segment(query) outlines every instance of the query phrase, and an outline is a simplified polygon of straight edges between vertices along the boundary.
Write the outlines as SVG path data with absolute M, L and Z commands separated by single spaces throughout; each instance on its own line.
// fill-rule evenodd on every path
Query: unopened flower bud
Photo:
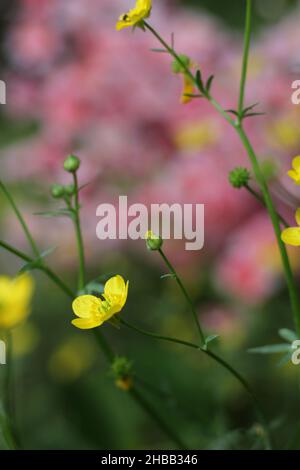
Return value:
M 65 159 L 64 164 L 64 169 L 69 172 L 71 173 L 75 173 L 79 168 L 81 163 L 79 158 L 74 155 L 70 155 Z
M 125 391 L 130 390 L 133 384 L 132 375 L 132 363 L 125 357 L 116 357 L 113 362 L 111 367 L 111 371 L 114 378 L 116 386 L 121 389 Z
M 132 388 L 133 384 L 132 378 L 130 377 L 126 377 L 124 378 L 123 378 L 115 380 L 115 383 L 117 387 L 124 391 L 128 391 Z
M 64 186 L 59 184 L 54 184 L 53 186 L 52 184 L 51 191 L 52 197 L 58 199 L 63 197 L 65 193 L 65 191 Z
M 232 170 L 229 174 L 229 181 L 231 185 L 235 188 L 241 188 L 247 185 L 249 181 L 250 177 L 250 173 L 249 172 L 246 168 L 240 167 L 236 167 L 236 168 Z
M 161 237 L 156 235 L 151 231 L 153 230 L 149 230 L 148 232 L 147 230 L 145 237 L 147 248 L 152 251 L 155 251 L 160 249 L 163 243 L 163 241 Z
M 75 191 L 75 186 L 72 184 L 68 185 L 66 185 L 64 189 L 65 189 L 65 193 L 69 196 L 70 196 L 74 195 Z

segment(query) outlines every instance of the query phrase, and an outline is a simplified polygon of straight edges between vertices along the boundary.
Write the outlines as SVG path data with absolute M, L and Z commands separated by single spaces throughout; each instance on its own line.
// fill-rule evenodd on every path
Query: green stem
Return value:
M 122 318 L 120 318 L 120 322 L 125 326 L 142 334 L 153 338 L 156 339 L 162 340 L 175 343 L 196 349 L 201 350 L 201 346 L 193 343 L 182 340 L 175 338 L 164 336 L 149 332 L 133 325 L 129 323 L 125 320 Z
M 247 191 L 252 195 L 266 208 L 266 206 L 264 198 L 248 184 L 245 184 L 244 186 Z M 291 226 L 277 210 L 277 216 L 282 224 L 284 226 L 287 228 Z
M 169 437 L 172 440 L 182 449 L 185 448 L 176 434 L 162 419 L 159 415 L 157 411 L 153 409 L 150 405 L 136 389 L 132 389 L 130 393 L 135 400 L 153 419 Z M 40 265 L 37 269 L 39 269 L 45 273 L 69 298 L 74 299 L 74 294 L 64 283 L 51 269 L 44 265 Z M 93 331 L 98 344 L 109 363 L 113 362 L 115 356 L 114 352 L 100 331 L 98 329 Z M 83 247 L 80 227 L 79 212 L 78 187 L 77 177 L 74 181 L 75 184 L 77 197 L 76 198 L 76 208 L 77 220 L 75 224 L 77 233 L 78 247 L 82 246 L 82 252 L 79 247 L 79 250 L 82 254 L 80 271 L 84 274 L 84 264 Z M 33 262 L 34 260 L 23 252 L 0 240 L 0 246 L 21 259 L 27 262 Z M 9 421 L 4 424 L 2 423 L 3 430 L 7 441 L 11 448 L 16 448 L 13 432 L 13 428 L 12 430 Z M 80 286 L 84 287 L 84 283 L 82 284 L 84 278 L 81 274 L 80 279 Z
M 37 265 L 36 269 L 37 269 L 43 272 L 67 295 L 72 298 L 74 298 L 74 295 L 71 289 L 54 273 L 51 269 L 44 265 Z M 5 242 L 1 240 L 0 241 L 0 247 L 1 247 L 28 263 L 33 263 L 35 260 L 24 253 Z
M 120 319 L 121 324 L 122 324 L 128 328 L 131 329 L 151 338 L 179 344 L 180 345 L 192 348 L 198 350 L 207 355 L 233 375 L 246 391 L 248 393 L 252 400 L 258 416 L 264 429 L 264 437 L 267 450 L 272 447 L 270 434 L 267 423 L 265 419 L 264 414 L 258 401 L 250 385 L 249 384 L 238 371 L 237 371 L 228 363 L 220 357 L 205 347 L 189 342 L 176 338 L 161 335 L 150 332 L 135 326 L 129 323 L 123 319 Z
M 236 128 L 250 159 L 255 177 L 260 187 L 265 203 L 267 209 L 272 222 L 281 257 L 290 298 L 294 320 L 296 327 L 297 333 L 300 337 L 300 306 L 295 279 L 290 264 L 286 248 L 281 239 L 281 230 L 279 220 L 265 179 L 252 146 L 244 130 L 241 125 L 237 125 Z
M 6 414 L 4 430 L 6 431 L 7 439 L 11 447 L 14 449 L 18 448 L 18 439 L 16 430 L 15 413 L 15 404 L 14 400 L 15 394 L 13 376 L 13 368 L 12 345 L 12 335 L 11 331 L 7 331 L 5 336 L 6 350 L 5 380 L 4 381 L 4 405 Z
M 176 444 L 179 449 L 184 450 L 188 447 L 182 442 L 180 438 L 169 425 L 166 421 L 164 421 L 154 407 L 144 397 L 136 387 L 130 389 L 129 393 L 140 406 L 142 408 L 146 411 L 149 415 L 158 425 L 171 440 Z
M 151 25 L 144 21 L 145 26 L 157 39 L 163 46 L 166 50 L 177 62 L 181 66 L 185 73 L 194 83 L 201 93 L 204 93 L 199 87 L 196 78 L 191 71 L 188 66 L 184 63 L 180 57 L 172 47 L 167 44 L 167 43 Z M 230 116 L 222 107 L 217 101 L 208 94 L 203 96 L 209 100 L 218 111 L 232 126 L 235 122 Z
M 79 191 L 78 180 L 77 174 L 75 171 L 73 174 L 75 193 L 75 202 L 74 223 L 76 235 L 77 244 L 79 257 L 79 267 L 78 286 L 78 290 L 83 290 L 85 283 L 85 262 L 84 247 L 81 228 L 80 217 Z
M 105 357 L 110 364 L 112 364 L 116 355 L 111 347 L 104 337 L 99 328 L 94 328 L 93 331 L 94 336 Z
M 38 248 L 33 238 L 23 217 L 10 193 L 7 189 L 3 182 L 0 179 L 0 187 L 10 204 L 14 212 L 22 227 L 28 241 L 31 247 L 33 252 L 36 257 L 39 257 L 40 255 Z
M 266 182 L 263 174 L 260 168 L 257 157 L 249 140 L 242 126 L 240 116 L 237 121 L 234 121 L 218 102 L 207 92 L 204 96 L 207 98 L 214 107 L 231 125 L 235 129 L 238 134 L 251 162 L 255 177 L 260 187 L 274 230 L 281 257 L 286 280 L 288 288 L 295 325 L 298 334 L 300 337 L 300 303 L 293 273 L 290 264 L 286 248 L 281 239 L 281 230 L 277 214 Z M 246 26 L 245 31 L 243 60 L 240 90 L 239 104 L 243 105 L 246 81 L 251 31 L 251 0 L 247 0 Z M 172 57 L 176 59 L 183 69 L 186 74 L 192 79 L 196 87 L 203 93 L 195 77 L 192 73 L 187 65 L 185 65 L 178 55 L 154 29 L 145 21 L 145 27 L 158 39 L 158 41 L 162 44 Z
M 186 289 L 177 273 L 175 269 L 161 248 L 158 250 L 160 254 L 171 273 L 175 279 L 183 294 L 187 302 L 190 307 L 196 325 L 198 330 L 202 345 L 206 344 L 205 343 L 205 336 L 201 327 L 199 319 L 193 303 Z
M 240 120 L 243 114 L 244 102 L 245 90 L 247 75 L 249 56 L 250 45 L 251 37 L 251 30 L 252 8 L 252 0 L 246 0 L 246 15 L 245 26 L 244 39 L 243 56 L 241 76 L 240 83 L 240 89 L 238 105 L 238 112 Z

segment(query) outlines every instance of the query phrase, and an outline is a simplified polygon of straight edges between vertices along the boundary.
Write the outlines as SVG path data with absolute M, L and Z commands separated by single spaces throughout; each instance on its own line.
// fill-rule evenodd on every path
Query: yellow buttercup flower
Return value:
M 118 31 L 124 28 L 132 26 L 136 26 L 146 18 L 150 16 L 152 5 L 152 0 L 137 0 L 135 7 L 126 13 L 121 15 L 117 21 L 116 28 Z
M 300 156 L 296 156 L 292 161 L 292 168 L 294 168 L 290 170 L 286 173 L 294 180 L 295 183 L 299 185 L 300 183 Z
M 186 74 L 183 74 L 183 89 L 180 101 L 182 104 L 186 104 L 190 102 L 193 98 L 192 96 L 188 96 L 188 95 L 192 95 L 194 92 L 194 83 L 192 79 Z
M 295 217 L 298 227 L 291 227 L 284 230 L 281 234 L 281 238 L 283 242 L 289 245 L 296 246 L 300 246 L 300 208 L 298 208 L 296 212 Z
M 34 285 L 32 277 L 28 274 L 24 274 L 14 278 L 10 278 L 6 276 L 0 276 L 0 330 L 12 329 L 24 320 L 28 315 L 30 311 L 30 302 L 32 297 Z
M 128 281 L 126 285 L 124 280 L 120 275 L 116 275 L 107 281 L 104 287 L 104 292 L 101 298 L 91 295 L 83 295 L 76 298 L 73 302 L 72 306 L 74 313 L 80 318 L 72 320 L 72 324 L 78 328 L 83 329 L 89 329 L 97 327 L 101 325 L 115 315 L 115 314 L 120 312 L 126 303 L 128 291 Z

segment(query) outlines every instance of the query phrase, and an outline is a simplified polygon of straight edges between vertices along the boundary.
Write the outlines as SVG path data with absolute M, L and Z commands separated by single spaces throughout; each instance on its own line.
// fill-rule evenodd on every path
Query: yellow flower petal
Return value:
M 95 315 L 99 314 L 100 304 L 101 306 L 101 300 L 98 298 L 92 295 L 83 295 L 78 297 L 73 301 L 72 306 L 74 312 L 78 317 L 86 319 L 89 318 L 93 317 Z
M 12 279 L 5 276 L 0 276 L 0 329 L 9 329 L 13 328 L 23 321 L 28 315 L 30 311 L 30 302 L 33 291 L 33 280 L 30 275 L 27 273 Z
M 124 280 L 120 274 L 109 279 L 106 283 L 104 289 L 104 296 L 106 300 L 108 300 L 111 305 L 118 307 L 121 311 L 127 299 L 128 287 L 128 281 L 126 285 Z
M 299 226 L 300 226 L 300 207 L 296 210 L 295 217 L 296 221 Z
M 79 318 L 78 319 L 74 319 L 71 323 L 76 327 L 80 329 L 90 329 L 98 327 L 103 323 L 103 320 L 98 320 L 83 318 Z
M 24 304 L 28 304 L 32 296 L 34 287 L 34 283 L 32 277 L 27 273 L 24 274 L 17 277 L 13 280 L 12 287 L 14 291 L 14 298 L 19 302 Z
M 296 184 L 300 184 L 300 173 L 298 173 L 294 170 L 290 170 L 287 172 L 288 176 L 289 176 L 293 179 Z
M 300 156 L 295 156 L 297 157 L 294 157 L 292 161 L 292 165 L 293 169 L 297 172 L 300 172 Z
M 281 238 L 283 242 L 289 245 L 296 246 L 300 246 L 300 227 L 291 227 L 293 228 L 288 228 L 284 230 L 283 231 L 281 234 Z
M 183 90 L 181 98 L 181 102 L 182 104 L 186 104 L 190 102 L 192 99 L 192 97 L 186 95 L 190 95 L 194 93 L 194 83 L 191 79 L 190 77 L 185 74 L 183 76 L 184 85 L 183 83 Z
M 151 12 L 152 4 L 152 0 L 137 0 L 135 7 L 126 13 L 121 15 L 116 25 L 116 30 L 118 31 L 124 28 L 136 25 L 138 23 L 144 19 L 149 17 Z

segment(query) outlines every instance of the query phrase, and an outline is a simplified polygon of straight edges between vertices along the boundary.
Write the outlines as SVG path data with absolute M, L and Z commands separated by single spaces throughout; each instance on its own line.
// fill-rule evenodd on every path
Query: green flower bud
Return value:
M 250 177 L 250 173 L 249 172 L 246 168 L 240 167 L 236 167 L 236 168 L 232 170 L 229 174 L 229 181 L 231 185 L 235 188 L 241 188 L 247 185 L 249 181 Z
M 65 159 L 64 164 L 64 169 L 69 172 L 72 173 L 76 172 L 79 168 L 81 163 L 79 158 L 74 155 L 70 155 Z
M 154 251 L 159 250 L 162 246 L 163 242 L 162 238 L 156 235 L 151 231 L 153 230 L 149 230 L 148 232 L 147 230 L 145 237 L 147 248 L 152 251 Z
M 117 379 L 126 377 L 130 375 L 132 368 L 132 362 L 128 360 L 125 356 L 116 356 L 111 366 L 111 370 L 114 377 L 115 378 Z
M 67 185 L 63 188 L 65 189 L 65 193 L 69 196 L 70 196 L 74 195 L 75 191 L 75 186 L 72 184 L 68 185 Z
M 62 198 L 65 194 L 65 189 L 63 185 L 58 184 L 54 184 L 53 186 L 52 184 L 51 191 L 52 197 L 57 199 Z
M 185 73 L 185 69 L 184 68 L 179 61 L 175 59 L 172 64 L 172 69 L 173 73 L 177 74 L 181 73 Z M 189 57 L 185 55 L 179 55 L 179 57 L 182 63 L 187 67 L 189 67 L 191 63 L 191 61 Z
M 127 359 L 125 356 L 120 356 L 115 358 L 111 366 L 111 373 L 115 381 L 115 385 L 119 388 L 124 391 L 129 391 L 132 387 L 133 383 L 132 374 L 132 362 Z

